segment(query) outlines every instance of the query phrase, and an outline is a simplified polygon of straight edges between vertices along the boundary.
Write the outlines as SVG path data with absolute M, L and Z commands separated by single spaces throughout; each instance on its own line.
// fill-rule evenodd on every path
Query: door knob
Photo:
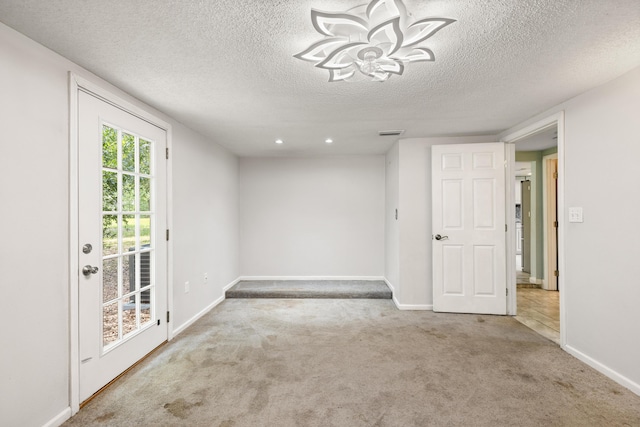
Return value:
M 436 234 L 435 237 L 435 239 L 439 241 L 442 240 L 447 240 L 448 238 L 448 236 L 443 236 L 439 234 Z
M 99 269 L 98 267 L 94 267 L 90 265 L 86 265 L 82 268 L 82 272 L 84 276 L 89 276 L 92 274 L 98 274 L 96 273 L 100 270 Z

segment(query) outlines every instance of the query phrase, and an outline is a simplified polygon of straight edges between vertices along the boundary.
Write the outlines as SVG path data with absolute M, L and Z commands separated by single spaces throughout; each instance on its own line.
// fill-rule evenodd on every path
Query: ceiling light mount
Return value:
M 432 50 L 420 45 L 440 30 L 457 21 L 447 18 L 426 18 L 414 21 L 401 0 L 372 0 L 368 3 L 343 12 L 324 12 L 312 9 L 311 18 L 313 26 L 324 38 L 293 57 L 314 63 L 316 67 L 328 70 L 330 82 L 364 79 L 382 82 L 388 80 L 392 74 L 402 75 L 406 64 L 421 61 L 436 61 Z

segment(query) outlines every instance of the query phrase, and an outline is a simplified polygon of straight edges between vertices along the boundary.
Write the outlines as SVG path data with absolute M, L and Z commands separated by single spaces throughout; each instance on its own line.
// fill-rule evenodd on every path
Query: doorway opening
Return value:
M 519 321 L 557 344 L 561 344 L 561 309 L 560 252 L 558 249 L 560 244 L 559 225 L 558 181 L 561 172 L 558 157 L 560 145 L 562 123 L 560 115 L 532 126 L 508 139 L 514 143 L 515 155 L 514 172 L 513 176 L 515 213 L 513 220 L 515 226 L 513 259 L 514 273 L 512 280 L 514 293 L 512 314 Z

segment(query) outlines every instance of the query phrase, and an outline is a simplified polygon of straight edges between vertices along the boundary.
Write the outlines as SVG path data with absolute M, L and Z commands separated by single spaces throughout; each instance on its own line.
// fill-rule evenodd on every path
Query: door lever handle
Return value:
M 97 274 L 99 270 L 99 268 L 94 266 L 89 265 L 85 265 L 82 269 L 82 272 L 84 276 L 89 276 L 92 274 Z
M 443 236 L 439 234 L 437 234 L 434 236 L 436 240 L 440 241 L 441 240 L 448 240 L 448 236 Z

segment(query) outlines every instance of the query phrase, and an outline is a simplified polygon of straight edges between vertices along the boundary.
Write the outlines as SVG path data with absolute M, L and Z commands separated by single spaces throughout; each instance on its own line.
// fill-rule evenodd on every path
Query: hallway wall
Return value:
M 561 293 L 565 306 L 566 321 L 563 325 L 566 335 L 566 350 L 640 394 L 640 344 L 637 327 L 640 323 L 640 294 L 635 265 L 640 256 L 640 248 L 637 244 L 639 233 L 633 226 L 637 221 L 637 213 L 640 209 L 640 199 L 637 191 L 631 191 L 627 185 L 640 157 L 640 121 L 637 116 L 640 109 L 640 66 L 617 79 L 576 97 L 505 132 L 501 136 L 507 135 L 560 111 L 565 113 L 565 139 L 564 162 L 564 186 L 565 202 L 560 223 L 565 232 L 564 267 L 560 265 Z M 568 223 L 568 207 L 582 207 L 584 211 L 584 223 Z M 601 154 L 604 146 L 608 148 L 606 159 Z
M 542 174 L 542 151 L 522 152 L 516 151 L 516 162 L 531 162 L 532 169 L 531 170 L 532 174 L 530 178 L 531 184 L 531 236 L 529 248 L 531 258 L 531 278 L 536 279 L 536 283 L 544 279 L 543 254 L 543 240 L 544 236 L 543 229 L 543 197 Z

